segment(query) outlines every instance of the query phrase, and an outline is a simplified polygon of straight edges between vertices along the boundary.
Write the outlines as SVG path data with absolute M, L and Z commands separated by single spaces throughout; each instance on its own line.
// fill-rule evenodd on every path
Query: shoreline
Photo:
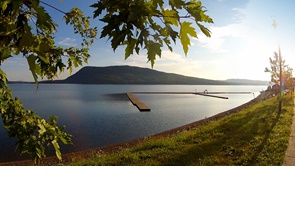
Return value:
M 178 133 L 187 131 L 193 128 L 196 128 L 200 126 L 204 125 L 222 118 L 226 116 L 237 112 L 242 110 L 247 107 L 269 97 L 271 93 L 263 92 L 255 98 L 248 102 L 232 109 L 219 113 L 210 117 L 193 122 L 182 126 L 165 131 L 160 133 L 137 139 L 130 141 L 109 145 L 103 147 L 91 149 L 75 152 L 62 154 L 63 161 L 60 161 L 54 156 L 47 157 L 42 159 L 40 166 L 51 166 L 66 165 L 76 160 L 89 158 L 93 155 L 98 154 L 109 154 L 124 149 L 129 148 L 138 144 L 149 138 L 157 138 L 166 137 L 179 134 Z M 0 162 L 0 166 L 34 166 L 33 160 L 20 160 L 22 161 Z

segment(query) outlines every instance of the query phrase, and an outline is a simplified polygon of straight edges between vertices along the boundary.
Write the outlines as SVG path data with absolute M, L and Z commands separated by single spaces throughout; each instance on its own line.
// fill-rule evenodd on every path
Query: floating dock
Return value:
M 197 95 L 198 95 L 211 97 L 223 99 L 228 99 L 228 97 L 219 96 L 213 95 L 206 93 L 191 93 Z
M 206 92 L 133 92 L 131 93 L 138 94 L 196 94 L 201 95 L 208 94 L 212 95 L 213 94 L 252 94 L 252 92 L 215 92 L 217 91 L 213 92 L 208 92 L 208 91 Z
M 139 94 L 189 94 L 205 96 L 217 98 L 224 99 L 228 99 L 228 97 L 212 95 L 213 94 L 251 94 L 248 92 L 238 92 L 240 93 L 234 92 L 209 92 L 211 93 L 207 92 L 205 93 L 203 92 L 134 92 L 132 93 Z
M 228 99 L 228 97 L 213 95 L 216 94 L 252 94 L 252 92 L 211 92 L 205 91 L 207 92 L 131 92 L 127 93 L 127 95 L 130 101 L 141 111 L 151 111 L 151 109 L 137 98 L 137 97 L 134 96 L 133 93 L 136 94 L 190 94 L 204 96 L 217 98 L 222 99 Z
M 134 105 L 141 111 L 150 111 L 151 109 L 146 105 L 142 102 L 135 96 L 131 93 L 127 93 L 127 95 L 129 99 L 133 104 Z

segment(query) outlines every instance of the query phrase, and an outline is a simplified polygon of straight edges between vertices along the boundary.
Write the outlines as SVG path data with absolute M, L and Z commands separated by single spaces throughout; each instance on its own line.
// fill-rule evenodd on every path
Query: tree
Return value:
M 64 14 L 64 19 L 66 23 L 73 26 L 75 34 L 80 34 L 83 39 L 80 48 L 71 47 L 69 48 L 63 48 L 55 45 L 54 37 L 56 25 L 44 8 L 47 4 L 45 2 L 37 0 L 2 0 L 0 3 L 0 63 L 13 56 L 21 54 L 26 58 L 34 79 L 38 84 L 38 77 L 52 79 L 57 76 L 57 72 L 63 72 L 65 68 L 71 70 L 73 66 L 78 67 L 89 58 L 88 47 L 92 44 L 97 32 L 96 28 L 90 28 L 89 23 L 89 18 L 84 16 L 79 9 L 75 8 Z M 41 158 L 46 156 L 45 152 L 45 148 L 50 145 L 54 147 L 56 155 L 61 160 L 61 154 L 59 144 L 59 140 L 65 144 L 71 144 L 71 135 L 66 133 L 64 127 L 57 127 L 57 117 L 49 117 L 48 121 L 38 116 L 31 110 L 25 110 L 20 100 L 13 97 L 10 89 L 8 85 L 5 73 L 0 68 L 0 107 L 2 120 L 9 137 L 13 137 L 17 138 L 16 145 L 22 154 L 28 154 L 32 156 L 35 164 L 39 164 Z M 62 60 L 66 58 L 65 62 Z
M 271 73 L 271 82 L 272 82 L 279 85 L 280 86 L 279 103 L 279 113 L 280 115 L 282 104 L 282 102 L 283 90 L 288 87 L 291 87 L 292 81 L 292 75 L 293 69 L 288 66 L 290 65 L 285 64 L 285 60 L 282 59 L 280 47 L 279 48 L 278 54 L 277 52 L 274 52 L 274 59 L 270 58 L 269 59 L 270 64 L 270 68 L 266 67 L 265 70 L 265 72 L 267 72 Z
M 280 52 L 274 52 L 273 60 L 271 57 L 269 58 L 270 66 L 265 68 L 265 72 L 269 72 L 271 75 L 271 82 L 278 84 L 280 84 L 280 66 L 281 64 L 282 78 L 282 85 L 286 85 L 284 86 L 289 87 L 291 82 L 293 69 L 288 66 L 290 65 L 285 64 L 285 60 L 281 59 L 283 58 L 279 56 Z
M 87 63 L 89 56 L 88 50 L 97 34 L 97 28 L 90 27 L 89 20 L 77 7 L 67 13 L 41 0 L 1 0 L 0 5 L 0 64 L 9 58 L 21 54 L 27 59 L 29 68 L 37 85 L 39 77 L 53 80 L 58 74 L 66 69 L 70 70 L 74 67 L 82 66 L 83 62 Z M 157 56 L 161 57 L 161 51 L 165 44 L 172 52 L 171 41 L 175 42 L 180 39 L 185 55 L 191 42 L 189 36 L 198 37 L 192 21 L 196 24 L 205 35 L 210 37 L 210 31 L 201 22 L 213 23 L 212 19 L 208 16 L 200 1 L 170 0 L 166 3 L 162 0 L 129 0 L 121 1 L 101 0 L 91 6 L 95 8 L 94 17 L 98 17 L 105 13 L 100 20 L 106 23 L 102 30 L 100 38 L 108 36 L 111 41 L 111 45 L 114 50 L 121 45 L 126 46 L 125 53 L 125 59 L 129 57 L 134 51 L 138 54 L 144 48 L 147 52 L 147 58 L 153 68 Z M 57 117 L 49 117 L 48 121 L 38 116 L 31 110 L 25 110 L 20 100 L 13 97 L 4 72 L 0 68 L 0 106 L 1 116 L 9 137 L 17 137 L 17 148 L 22 152 L 31 155 L 35 163 L 39 164 L 41 158 L 46 156 L 46 147 L 50 145 L 54 147 L 57 157 L 61 159 L 59 141 L 67 144 L 71 144 L 71 136 L 65 132 L 65 127 L 57 127 Z M 53 8 L 64 14 L 65 23 L 73 26 L 75 34 L 79 34 L 83 41 L 80 47 L 73 47 L 65 48 L 55 45 L 54 37 L 57 24 L 52 19 L 46 10 L 47 6 Z M 185 15 L 181 15 L 184 11 Z

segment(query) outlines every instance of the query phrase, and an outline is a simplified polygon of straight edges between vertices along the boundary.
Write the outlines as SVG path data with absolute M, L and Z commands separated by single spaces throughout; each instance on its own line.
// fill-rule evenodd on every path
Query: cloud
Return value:
M 73 39 L 68 37 L 64 39 L 61 41 L 57 43 L 64 46 L 68 46 L 71 47 L 76 46 L 76 42 L 75 44 L 76 40 L 77 39 Z
M 245 9 L 234 7 L 236 8 L 232 8 L 232 11 L 236 12 L 235 13 L 235 14 L 232 19 L 234 20 L 243 21 L 245 18 L 246 13 Z
M 209 38 L 202 34 L 200 34 L 198 39 L 192 39 L 194 40 L 198 40 L 199 44 L 199 46 L 207 49 L 212 52 L 217 53 L 222 53 L 227 52 L 227 50 L 225 44 L 225 40 L 230 37 L 234 37 L 241 38 L 245 37 L 247 31 L 246 27 L 241 24 L 230 24 L 225 26 L 219 27 L 212 26 L 209 28 L 211 32 L 211 37 Z

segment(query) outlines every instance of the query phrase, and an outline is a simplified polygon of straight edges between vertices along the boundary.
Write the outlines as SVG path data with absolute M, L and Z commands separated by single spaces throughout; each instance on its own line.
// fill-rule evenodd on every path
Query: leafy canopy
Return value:
M 292 80 L 292 75 L 293 69 L 286 64 L 284 59 L 281 58 L 279 54 L 280 53 L 274 52 L 273 58 L 269 57 L 270 67 L 265 67 L 265 72 L 267 72 L 271 74 L 271 82 L 281 85 L 285 85 L 289 87 L 291 86 Z M 282 83 L 280 80 L 280 66 L 281 64 L 282 76 Z
M 26 57 L 31 71 L 36 82 L 37 82 L 38 77 L 52 79 L 57 76 L 58 72 L 63 72 L 65 68 L 71 70 L 73 66 L 76 67 L 81 66 L 83 61 L 86 62 L 89 57 L 88 48 L 92 43 L 95 37 L 97 32 L 96 28 L 89 28 L 89 18 L 84 16 L 82 12 L 77 8 L 73 8 L 70 12 L 65 13 L 64 19 L 66 23 L 72 25 L 74 28 L 74 33 L 82 36 L 83 42 L 80 48 L 68 47 L 70 48 L 65 48 L 55 45 L 54 36 L 57 26 L 42 5 L 47 5 L 40 0 L 5 0 L 0 2 L 0 12 L 1 16 L 0 27 L 0 58 L 1 62 L 12 56 L 21 54 Z M 62 61 L 63 57 L 67 59 L 67 62 Z
M 213 23 L 213 20 L 207 15 L 205 10 L 200 1 L 192 0 L 188 1 L 182 0 L 171 0 L 167 1 L 159 0 L 129 0 L 119 1 L 101 0 L 91 6 L 96 9 L 93 14 L 95 18 L 102 16 L 100 20 L 106 24 L 101 33 L 101 38 L 106 37 L 111 40 L 111 45 L 114 51 L 121 45 L 125 46 L 125 59 L 135 52 L 138 54 L 141 49 L 145 49 L 147 52 L 147 58 L 153 68 L 155 62 L 156 56 L 161 57 L 162 48 L 166 46 L 171 52 L 173 49 L 171 45 L 172 42 L 176 43 L 176 39 L 180 39 L 185 55 L 187 54 L 190 44 L 190 40 L 189 36 L 197 38 L 197 34 L 195 28 L 191 25 L 195 24 L 200 28 L 201 32 L 210 37 L 211 33 L 209 29 L 205 27 L 202 23 Z
M 0 64 L 7 59 L 16 55 L 22 55 L 26 58 L 34 79 L 37 83 L 39 77 L 43 78 L 54 79 L 58 74 L 58 72 L 62 72 L 66 69 L 70 70 L 74 67 L 81 66 L 84 61 L 86 64 L 89 57 L 88 48 L 92 43 L 97 33 L 96 28 L 90 28 L 89 17 L 85 17 L 78 8 L 74 8 L 70 11 L 64 14 L 65 23 L 73 26 L 75 34 L 79 34 L 83 39 L 80 48 L 73 47 L 65 48 L 56 45 L 54 38 L 56 31 L 57 24 L 55 24 L 51 17 L 45 10 L 44 6 L 48 6 L 48 4 L 39 0 L 0 0 Z M 52 145 L 55 150 L 57 158 L 61 159 L 61 154 L 58 142 L 60 141 L 66 144 L 71 144 L 71 135 L 66 133 L 64 127 L 57 127 L 57 117 L 50 117 L 48 121 L 38 116 L 31 110 L 25 110 L 20 100 L 13 97 L 10 88 L 8 87 L 7 80 L 5 73 L 0 68 L 0 107 L 1 115 L 4 125 L 8 132 L 8 136 L 17 138 L 16 144 L 22 155 L 25 153 L 31 155 L 37 165 L 40 162 L 41 158 L 46 156 L 45 151 L 45 147 Z

